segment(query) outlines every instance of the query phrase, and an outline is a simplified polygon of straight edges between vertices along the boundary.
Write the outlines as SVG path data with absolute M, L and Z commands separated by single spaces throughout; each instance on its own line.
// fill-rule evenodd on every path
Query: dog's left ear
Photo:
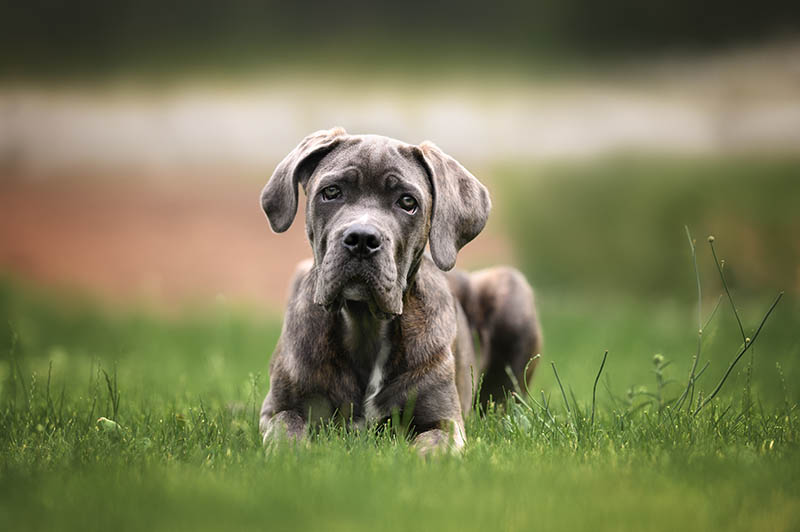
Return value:
M 433 260 L 441 270 L 448 271 L 454 267 L 458 251 L 479 234 L 486 224 L 491 206 L 491 202 L 488 191 L 475 177 L 453 158 L 444 153 L 433 143 L 426 141 L 418 146 L 418 154 L 431 180 L 433 195 L 433 203 L 429 240 Z
M 298 201 L 298 184 L 305 185 L 324 156 L 331 152 L 347 134 L 343 128 L 338 127 L 328 130 L 321 130 L 309 135 L 281 161 L 263 190 L 261 196 L 261 204 L 273 231 L 280 233 L 286 231 L 294 220 L 297 211 Z

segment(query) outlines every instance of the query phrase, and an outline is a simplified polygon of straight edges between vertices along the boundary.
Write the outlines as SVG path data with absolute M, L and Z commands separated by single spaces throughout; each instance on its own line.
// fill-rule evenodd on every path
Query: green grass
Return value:
M 0 425 L 0 528 L 7 530 L 97 529 L 150 530 L 286 529 L 349 530 L 440 528 L 445 530 L 544 529 L 591 530 L 673 530 L 677 529 L 792 530 L 800 526 L 800 436 L 796 389 L 785 390 L 774 363 L 781 362 L 789 386 L 797 382 L 796 302 L 778 308 L 754 346 L 751 403 L 745 393 L 747 357 L 716 401 L 695 416 L 656 403 L 642 392 L 656 393 L 653 355 L 660 352 L 673 363 L 662 372 L 683 384 L 666 384 L 664 398 L 676 397 L 686 380 L 695 340 L 691 307 L 678 303 L 639 305 L 621 300 L 600 302 L 603 309 L 545 293 L 540 300 L 547 348 L 528 401 L 468 419 L 469 444 L 463 456 L 422 461 L 396 432 L 347 433 L 325 427 L 307 447 L 278 449 L 269 455 L 261 448 L 255 413 L 266 390 L 266 363 L 279 331 L 277 319 L 221 306 L 182 316 L 105 309 L 86 301 L 43 295 L 7 280 L 0 287 L 0 313 L 6 326 L 2 337 Z M 741 342 L 721 306 L 704 346 L 704 356 L 720 373 Z M 598 389 L 596 420 L 590 423 L 592 385 L 605 347 L 611 350 Z M 556 362 L 573 414 L 568 415 L 549 362 Z M 710 368 L 698 387 L 708 391 L 718 376 Z M 96 422 L 101 415 L 118 421 L 120 429 L 107 429 Z M 541 390 L 550 403 L 546 411 L 541 405 Z M 748 332 L 756 322 L 745 312 Z

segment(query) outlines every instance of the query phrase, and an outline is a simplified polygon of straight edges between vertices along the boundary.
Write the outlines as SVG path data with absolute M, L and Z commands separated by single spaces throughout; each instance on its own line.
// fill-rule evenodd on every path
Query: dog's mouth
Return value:
M 358 281 L 352 281 L 345 284 L 341 292 L 341 298 L 347 301 L 369 302 L 374 300 L 374 297 L 369 287 L 365 283 Z
M 374 317 L 380 319 L 388 319 L 402 313 L 402 288 L 397 286 L 396 276 L 386 270 L 347 262 L 341 262 L 336 266 L 324 262 L 317 275 L 314 302 L 323 306 L 329 311 L 338 311 L 348 302 L 358 303 L 360 307 L 366 306 Z
M 332 312 L 337 312 L 344 306 L 350 308 L 363 309 L 367 309 L 374 318 L 381 320 L 392 319 L 397 313 L 385 308 L 389 305 L 388 301 L 382 300 L 372 287 L 370 283 L 359 278 L 354 278 L 344 283 L 339 293 L 334 295 L 333 299 L 328 304 L 324 304 L 325 309 Z

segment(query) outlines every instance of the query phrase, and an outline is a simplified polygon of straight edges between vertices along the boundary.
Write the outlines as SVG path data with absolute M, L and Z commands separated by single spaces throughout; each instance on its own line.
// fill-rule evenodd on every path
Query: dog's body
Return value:
M 292 282 L 284 327 L 271 362 L 270 389 L 261 410 L 261 427 L 265 443 L 281 435 L 295 439 L 304 438 L 311 423 L 336 417 L 358 426 L 387 418 L 395 412 L 412 423 L 416 444 L 423 452 L 440 447 L 459 448 L 464 444 L 463 417 L 469 414 L 475 378 L 485 372 L 482 397 L 500 397 L 509 384 L 506 366 L 520 383 L 528 379 L 524 368 L 539 350 L 540 336 L 530 287 L 519 272 L 506 267 L 473 273 L 451 272 L 458 250 L 483 230 L 490 208 L 488 192 L 468 171 L 429 142 L 416 147 L 383 137 L 347 135 L 341 128 L 310 135 L 280 164 L 262 193 L 262 205 L 275 232 L 286 230 L 296 214 L 299 183 L 307 191 L 306 228 L 315 258 L 300 264 Z M 482 354 L 479 365 L 474 348 L 473 331 L 477 334 Z M 431 254 L 423 252 L 429 242 Z

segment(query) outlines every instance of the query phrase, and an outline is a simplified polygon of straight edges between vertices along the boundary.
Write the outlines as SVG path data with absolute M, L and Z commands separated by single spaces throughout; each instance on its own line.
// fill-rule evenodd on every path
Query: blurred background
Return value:
M 3 321 L 21 327 L 20 347 L 43 361 L 70 342 L 69 329 L 92 327 L 92 320 L 71 321 L 79 300 L 123 314 L 134 308 L 173 318 L 200 308 L 246 307 L 251 315 L 278 323 L 294 263 L 310 254 L 301 223 L 282 236 L 271 233 L 258 204 L 259 193 L 277 162 L 309 132 L 338 125 L 353 133 L 379 133 L 414 143 L 430 138 L 488 185 L 496 203 L 488 229 L 462 252 L 458 266 L 470 269 L 503 262 L 521 267 L 537 290 L 545 335 L 545 359 L 556 360 L 579 389 L 589 387 L 602 350 L 611 348 L 621 385 L 648 379 L 652 355 L 668 352 L 681 379 L 689 367 L 697 329 L 695 279 L 685 225 L 697 239 L 705 318 L 722 290 L 705 237 L 712 233 L 749 333 L 779 289 L 787 293 L 759 352 L 766 396 L 777 388 L 776 360 L 795 383 L 800 375 L 798 333 L 800 282 L 800 13 L 797 2 L 664 2 L 545 0 L 538 2 L 325 2 L 93 1 L 72 2 L 0 2 L 0 271 Z M 741 339 L 729 310 L 721 306 L 718 350 L 708 375 L 720 375 Z M 241 361 L 242 372 L 264 366 L 274 340 L 274 327 Z M 63 311 L 56 320 L 31 302 L 60 298 Z M 115 338 L 97 342 L 98 356 L 121 357 Z M 36 327 L 34 317 L 44 314 L 64 327 Z M 537 386 L 549 387 L 549 374 L 540 374 Z M 12 344 L 12 332 L 2 335 L 6 348 Z

